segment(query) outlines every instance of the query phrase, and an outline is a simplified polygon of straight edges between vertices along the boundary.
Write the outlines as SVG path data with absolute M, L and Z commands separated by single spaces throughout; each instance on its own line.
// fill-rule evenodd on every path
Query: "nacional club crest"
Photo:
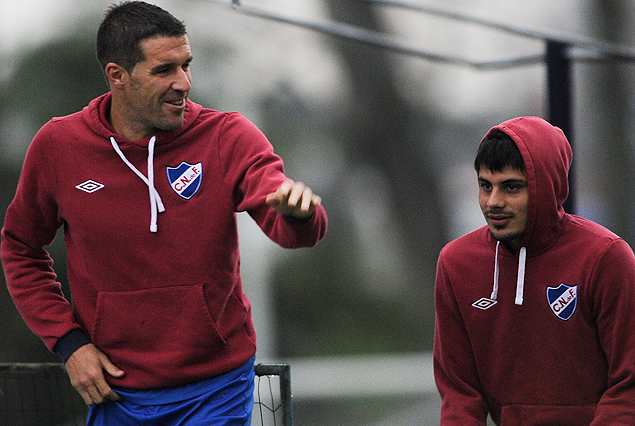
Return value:
M 172 188 L 178 195 L 187 200 L 188 200 L 197 192 L 200 187 L 202 179 L 202 163 L 198 163 L 193 165 L 183 161 L 177 168 L 167 167 L 167 174 L 168 180 Z
M 562 283 L 557 287 L 548 287 L 546 292 L 549 305 L 554 314 L 560 319 L 565 321 L 571 318 L 577 307 L 577 286 L 569 286 L 563 283 Z

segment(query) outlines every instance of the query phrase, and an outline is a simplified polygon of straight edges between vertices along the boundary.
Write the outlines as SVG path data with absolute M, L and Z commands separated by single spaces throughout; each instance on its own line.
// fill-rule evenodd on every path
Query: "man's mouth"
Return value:
M 490 224 L 496 227 L 503 227 L 509 223 L 513 217 L 513 215 L 507 214 L 487 214 L 486 216 L 488 219 Z
M 179 107 L 181 107 L 185 105 L 185 98 L 180 98 L 182 99 L 170 100 L 166 100 L 165 102 L 172 105 Z

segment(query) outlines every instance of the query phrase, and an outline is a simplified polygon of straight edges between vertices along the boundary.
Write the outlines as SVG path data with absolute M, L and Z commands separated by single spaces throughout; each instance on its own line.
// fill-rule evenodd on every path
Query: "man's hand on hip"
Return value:
M 112 363 L 106 354 L 101 351 L 94 344 L 87 344 L 76 350 L 68 359 L 66 363 L 66 367 L 71 383 L 80 394 L 87 405 L 99 404 L 107 400 L 119 400 L 120 396 L 113 391 L 105 380 L 104 371 L 108 374 L 114 377 L 122 377 L 125 373 Z

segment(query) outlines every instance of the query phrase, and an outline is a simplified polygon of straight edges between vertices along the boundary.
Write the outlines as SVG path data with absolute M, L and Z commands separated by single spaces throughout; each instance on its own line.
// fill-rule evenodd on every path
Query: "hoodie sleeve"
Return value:
M 31 330 L 42 339 L 48 348 L 53 351 L 58 339 L 80 326 L 74 322 L 71 306 L 65 298 L 53 268 L 53 260 L 44 248 L 53 242 L 58 228 L 62 226 L 55 196 L 56 177 L 50 166 L 55 160 L 45 127 L 36 136 L 28 151 L 14 199 L 7 210 L 4 226 L 2 230 L 1 256 L 8 289 L 18 310 Z
M 435 294 L 436 316 L 433 359 L 435 379 L 442 401 L 440 420 L 440 426 L 486 426 L 488 408 L 480 390 L 475 360 L 472 355 L 472 350 L 467 332 L 458 307 L 444 261 L 444 252 L 442 251 L 438 261 Z
M 269 238 L 284 248 L 312 247 L 324 236 L 327 228 L 327 216 L 323 206 L 318 206 L 313 215 L 306 221 L 289 220 L 267 205 L 265 201 L 268 194 L 274 192 L 287 179 L 284 173 L 282 159 L 275 154 L 272 146 L 262 132 L 252 123 L 241 115 L 233 112 L 226 120 L 220 138 L 220 153 L 221 167 L 225 170 L 226 184 L 232 194 L 237 211 L 247 211 Z
M 600 258 L 593 272 L 593 281 L 592 311 L 597 325 L 600 342 L 605 353 L 608 366 L 608 387 L 602 396 L 597 406 L 595 418 L 591 426 L 618 425 L 632 425 L 635 421 L 635 262 L 635 258 L 631 249 L 625 241 L 618 239 L 611 244 Z

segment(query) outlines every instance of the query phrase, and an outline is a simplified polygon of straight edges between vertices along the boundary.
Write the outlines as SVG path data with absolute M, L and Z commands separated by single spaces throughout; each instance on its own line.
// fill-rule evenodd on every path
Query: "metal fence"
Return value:
M 81 397 L 71 385 L 63 363 L 0 363 L 0 426 L 76 426 L 85 425 L 88 410 Z M 268 426 L 270 425 L 293 426 L 293 413 L 290 368 L 289 364 L 257 364 L 255 368 L 257 383 L 255 394 L 254 425 Z M 263 388 L 263 381 L 267 382 Z

